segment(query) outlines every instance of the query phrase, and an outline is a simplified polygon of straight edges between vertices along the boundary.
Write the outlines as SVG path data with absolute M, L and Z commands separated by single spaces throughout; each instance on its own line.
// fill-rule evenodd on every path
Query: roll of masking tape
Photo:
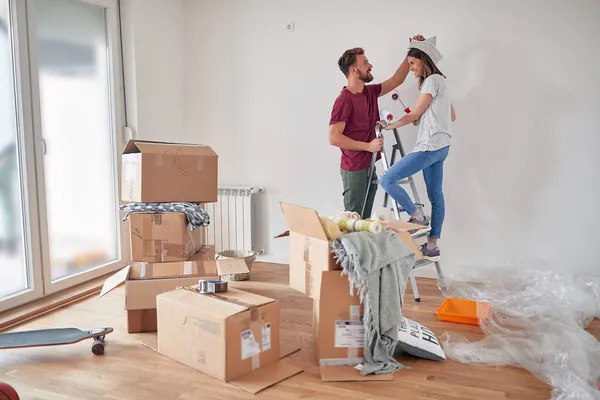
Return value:
M 227 292 L 228 286 L 226 281 L 210 280 L 199 280 L 199 294 L 216 293 L 220 293 Z

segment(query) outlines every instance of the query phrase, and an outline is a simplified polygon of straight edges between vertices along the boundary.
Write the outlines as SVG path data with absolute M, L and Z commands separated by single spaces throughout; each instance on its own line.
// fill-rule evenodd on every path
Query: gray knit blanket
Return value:
M 343 235 L 333 243 L 334 256 L 340 261 L 344 274 L 349 275 L 350 289 L 357 288 L 364 310 L 365 343 L 364 348 L 364 360 L 361 375 L 393 373 L 405 367 L 393 357 L 398 341 L 398 326 L 401 320 L 405 289 L 409 275 L 415 264 L 416 257 L 413 251 L 401 242 L 394 233 L 386 230 L 380 233 L 362 232 L 354 232 Z
M 127 211 L 126 215 L 122 218 L 123 222 L 126 222 L 132 212 L 176 212 L 185 213 L 187 217 L 187 228 L 191 231 L 201 226 L 209 226 L 210 222 L 210 216 L 205 210 L 201 208 L 199 204 L 184 202 L 156 203 L 136 203 L 134 202 L 119 206 L 121 211 Z

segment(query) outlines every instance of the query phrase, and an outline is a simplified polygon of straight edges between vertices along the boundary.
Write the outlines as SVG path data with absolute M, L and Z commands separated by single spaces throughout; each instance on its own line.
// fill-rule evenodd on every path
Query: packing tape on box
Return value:
M 305 274 L 305 291 L 308 296 L 312 295 L 312 268 L 310 260 L 311 260 L 310 254 L 311 246 L 311 239 L 308 237 L 306 237 L 304 243 L 304 252 Z
M 141 267 L 140 278 L 145 278 L 146 276 L 146 271 L 147 263 L 145 262 L 140 262 L 142 263 L 138 263 Z
M 192 287 L 182 287 L 180 288 L 205 295 L 214 297 L 224 301 L 240 305 L 247 308 L 250 313 L 250 319 L 245 321 L 245 328 L 241 333 L 241 337 L 242 359 L 251 358 L 252 368 L 254 370 L 260 367 L 260 352 L 271 349 L 271 342 L 270 323 L 265 323 L 259 310 L 259 306 L 243 302 L 239 300 L 218 294 L 218 291 L 204 293 L 200 291 L 204 284 L 207 286 L 209 291 L 213 287 L 208 285 L 212 282 L 218 282 L 227 285 L 227 281 L 211 281 L 199 280 L 199 290 Z M 245 349 L 251 353 L 247 357 L 243 357 Z
M 350 305 L 350 321 L 360 321 L 360 305 Z M 360 348 L 356 347 L 349 347 L 348 350 L 348 358 L 351 359 L 357 358 L 359 354 Z M 364 326 L 360 327 L 362 328 L 358 328 L 364 331 Z
M 192 262 L 190 261 L 185 261 L 183 264 L 183 274 L 186 275 L 191 275 L 192 273 Z

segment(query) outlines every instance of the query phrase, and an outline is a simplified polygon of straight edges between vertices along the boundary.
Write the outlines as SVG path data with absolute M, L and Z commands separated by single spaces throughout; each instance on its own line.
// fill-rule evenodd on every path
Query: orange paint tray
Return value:
M 469 300 L 450 298 L 446 298 L 439 307 L 436 313 L 438 316 L 439 320 L 474 325 L 479 325 L 479 322 L 477 312 L 477 302 Z M 479 303 L 483 308 L 484 317 L 488 315 L 490 311 L 489 303 Z

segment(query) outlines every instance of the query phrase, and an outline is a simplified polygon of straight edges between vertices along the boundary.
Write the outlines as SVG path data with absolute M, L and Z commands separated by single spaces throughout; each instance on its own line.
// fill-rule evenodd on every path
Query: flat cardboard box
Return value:
M 187 277 L 213 276 L 217 275 L 214 246 L 207 246 L 202 247 L 199 252 L 191 256 L 188 261 L 171 262 L 161 263 L 132 262 L 129 277 L 132 280 L 141 280 Z
M 131 260 L 137 262 L 157 263 L 186 261 L 202 247 L 202 233 L 200 227 L 190 232 L 187 227 L 187 217 L 185 213 L 173 212 L 162 212 L 158 213 L 148 212 L 133 212 L 129 216 Z
M 341 270 L 341 267 L 331 251 L 332 244 L 329 240 L 321 223 L 319 214 L 311 208 L 281 202 L 280 205 L 289 230 L 275 237 L 286 237 L 290 238 L 289 273 L 289 286 L 293 289 L 305 294 L 314 299 L 318 299 L 321 292 L 321 271 Z M 416 254 L 416 260 L 422 260 L 423 256 L 408 230 L 422 227 L 421 226 L 402 221 L 393 221 L 388 223 L 388 227 L 395 232 L 398 238 Z
M 130 279 L 131 264 L 125 267 L 113 275 L 106 279 L 99 297 L 102 297 L 125 282 L 125 310 L 137 310 L 156 309 L 156 297 L 160 294 L 181 287 L 194 286 L 200 279 L 207 280 L 218 280 L 220 275 L 229 274 L 248 273 L 249 269 L 243 259 L 224 259 L 207 261 L 207 263 L 214 263 L 218 275 L 214 276 L 179 278 L 158 279 L 146 280 L 134 280 Z
M 227 292 L 205 295 L 189 289 L 182 288 L 160 294 L 157 298 L 158 344 L 158 352 L 163 355 L 224 382 L 229 382 L 254 394 L 303 370 L 281 361 L 279 330 L 280 322 L 279 301 L 230 287 Z
M 122 153 L 122 200 L 128 202 L 192 202 L 197 203 L 216 202 L 218 198 L 218 156 L 210 146 L 195 144 L 137 140 L 129 140 Z
M 313 324 L 316 340 L 316 352 L 322 380 L 327 381 L 390 381 L 394 379 L 392 374 L 360 376 L 360 372 L 355 367 L 364 360 L 364 327 L 363 323 L 364 307 L 360 302 L 358 293 L 350 293 L 350 285 L 347 275 L 342 275 L 342 271 L 321 271 L 321 292 L 319 298 L 313 299 Z

